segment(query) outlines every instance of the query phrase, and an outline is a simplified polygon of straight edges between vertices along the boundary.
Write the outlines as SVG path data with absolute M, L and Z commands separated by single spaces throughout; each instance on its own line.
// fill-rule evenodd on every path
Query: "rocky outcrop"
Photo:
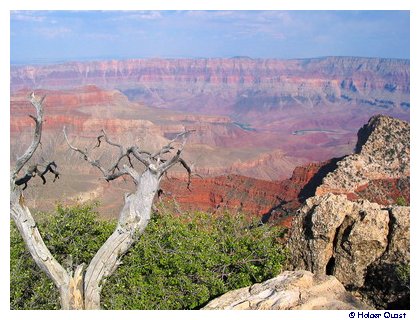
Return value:
M 292 256 L 290 261 L 293 268 L 309 270 L 318 275 L 334 275 L 349 289 L 355 291 L 378 308 L 409 308 L 409 287 L 402 279 L 401 269 L 410 265 L 409 223 L 410 217 L 409 201 L 410 185 L 410 128 L 408 123 L 397 119 L 379 115 L 371 118 L 368 123 L 359 130 L 355 154 L 345 157 L 336 163 L 336 169 L 326 175 L 316 189 L 314 197 L 308 198 L 293 220 L 289 238 L 289 246 Z
M 212 310 L 216 309 L 221 310 L 338 310 L 361 309 L 372 309 L 363 303 L 346 291 L 342 284 L 334 276 L 326 276 L 316 277 L 311 272 L 305 271 L 287 271 L 274 278 L 252 286 L 231 291 L 213 300 L 204 307 L 205 310 Z
M 337 169 L 330 173 L 323 179 L 322 184 L 316 190 L 316 195 L 322 195 L 327 193 L 346 194 L 352 199 L 356 199 L 363 194 L 363 190 L 368 185 L 380 185 L 380 180 L 393 179 L 399 181 L 410 176 L 410 127 L 408 123 L 404 121 L 386 116 L 380 115 L 371 118 L 367 124 L 358 131 L 358 141 L 356 147 L 356 153 L 346 157 L 337 163 Z M 404 187 L 404 182 L 400 182 L 399 186 Z M 402 190 L 401 194 L 407 194 L 407 191 Z
M 393 207 L 390 211 L 390 224 L 388 236 L 388 247 L 382 256 L 371 264 L 367 269 L 364 286 L 361 290 L 363 295 L 367 296 L 372 303 L 382 309 L 410 309 L 410 220 L 408 207 Z
M 163 180 L 162 187 L 164 194 L 163 199 L 173 199 L 178 202 L 182 209 L 187 209 L 208 210 L 212 211 L 221 210 L 238 210 L 256 215 L 260 215 L 267 212 L 278 203 L 279 182 L 266 181 L 238 175 L 228 175 L 202 179 L 194 177 L 188 190 L 186 181 L 178 178 Z
M 303 207 L 299 210 L 298 215 L 293 221 L 290 233 L 289 247 L 291 254 L 291 265 L 297 269 L 306 269 L 318 275 L 333 275 L 349 289 L 356 290 L 369 300 L 374 300 L 376 306 L 385 308 L 394 307 L 408 307 L 407 291 L 398 280 L 396 271 L 399 266 L 409 264 L 410 259 L 409 232 L 409 207 L 392 206 L 383 208 L 378 204 L 365 200 L 351 201 L 344 195 L 327 194 L 322 196 L 316 196 L 308 199 Z M 388 276 L 380 278 L 374 277 L 374 274 L 386 274 L 392 270 Z M 386 293 L 382 292 L 379 299 L 380 287 L 387 287 Z

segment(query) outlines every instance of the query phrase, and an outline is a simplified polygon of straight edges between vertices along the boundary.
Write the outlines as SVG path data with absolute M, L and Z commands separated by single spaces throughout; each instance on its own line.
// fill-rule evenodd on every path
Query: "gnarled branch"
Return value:
M 105 169 L 100 163 L 99 160 L 95 160 L 91 158 L 87 149 L 83 150 L 72 145 L 69 140 L 66 131 L 65 126 L 63 129 L 64 136 L 67 143 L 71 149 L 81 154 L 84 160 L 100 170 L 107 182 L 118 178 L 124 175 L 131 175 L 136 185 L 138 182 L 137 176 L 134 172 L 134 168 L 130 154 L 148 169 L 158 173 L 159 178 L 174 165 L 179 162 L 186 170 L 188 174 L 188 188 L 191 180 L 191 169 L 187 164 L 180 156 L 181 153 L 185 145 L 187 138 L 194 130 L 186 130 L 176 135 L 169 143 L 153 154 L 149 152 L 142 150 L 137 146 L 132 146 L 125 148 L 121 145 L 110 140 L 104 129 L 101 134 L 96 138 L 97 142 L 94 148 L 99 148 L 102 144 L 103 138 L 106 143 L 119 149 L 119 154 L 117 160 L 113 163 L 109 169 Z M 173 145 L 181 139 L 182 141 L 177 153 L 169 159 L 161 158 L 175 149 Z M 122 169 L 120 167 L 120 163 L 126 157 L 130 166 L 124 165 Z
M 150 219 L 154 199 L 159 189 L 159 185 L 162 175 L 179 161 L 191 176 L 191 170 L 187 164 L 180 156 L 190 131 L 186 131 L 178 135 L 171 141 L 157 152 L 153 153 L 141 150 L 138 146 L 132 146 L 125 148 L 121 145 L 110 140 L 104 130 L 97 138 L 96 148 L 100 147 L 103 141 L 110 145 L 119 149 L 119 154 L 117 159 L 108 170 L 101 166 L 98 160 L 92 160 L 87 152 L 71 145 L 64 130 L 66 140 L 71 149 L 81 154 L 88 163 L 95 167 L 99 168 L 107 180 L 112 180 L 126 174 L 130 175 L 136 183 L 136 191 L 124 197 L 125 202 L 121 211 L 116 229 L 94 256 L 86 271 L 84 287 L 86 309 L 100 309 L 100 294 L 103 279 L 113 273 L 120 263 L 120 260 L 144 231 Z M 136 171 L 131 161 L 130 154 L 147 168 L 141 174 Z M 168 159 L 161 158 L 169 154 L 174 148 L 173 146 L 178 139 L 182 139 L 181 145 L 175 154 Z M 125 164 L 120 169 L 121 161 L 126 157 L 130 165 Z
M 53 182 L 55 182 L 57 178 L 58 180 L 60 175 L 60 174 L 57 170 L 57 166 L 54 160 L 53 162 L 49 162 L 43 167 L 45 167 L 43 171 L 41 172 L 38 168 L 39 166 L 43 166 L 44 165 L 37 164 L 29 166 L 26 170 L 24 176 L 15 180 L 15 184 L 19 186 L 23 184 L 24 186 L 22 190 L 24 190 L 27 188 L 27 184 L 29 181 L 31 179 L 37 175 L 42 179 L 44 185 L 46 182 L 45 175 L 49 172 L 53 173 L 54 174 L 54 178 Z
M 47 183 L 46 182 L 46 180 L 44 176 L 49 172 L 53 173 L 54 174 L 54 178 L 53 182 L 55 182 L 60 177 L 60 173 L 57 170 L 57 166 L 54 160 L 50 162 L 47 162 L 43 171 L 38 173 L 38 174 L 41 178 L 43 180 L 43 184 Z
M 11 190 L 10 199 L 10 214 L 25 243 L 27 248 L 38 267 L 51 279 L 60 292 L 61 302 L 62 309 L 68 309 L 72 308 L 70 301 L 69 283 L 70 277 L 66 270 L 61 266 L 53 256 L 45 244 L 40 234 L 33 217 L 28 207 L 26 206 L 20 185 L 24 185 L 24 190 L 27 186 L 28 181 L 36 175 L 39 175 L 45 182 L 45 174 L 51 172 L 55 174 L 55 178 L 59 177 L 55 162 L 48 163 L 43 171 L 38 170 L 38 164 L 29 166 L 26 171 L 24 176 L 18 179 L 16 177 L 25 165 L 32 157 L 40 143 L 42 130 L 43 114 L 43 102 L 44 98 L 38 99 L 32 92 L 30 101 L 36 110 L 37 116 L 31 116 L 35 122 L 35 129 L 33 139 L 31 144 L 21 157 L 19 157 L 11 174 L 10 185 Z
M 15 180 L 20 171 L 24 166 L 31 158 L 39 145 L 41 140 L 42 127 L 43 117 L 43 103 L 45 96 L 39 99 L 39 98 L 35 96 L 34 92 L 32 92 L 30 97 L 30 101 L 36 111 L 36 116 L 29 115 L 35 122 L 35 128 L 33 138 L 31 144 L 23 155 L 17 159 L 14 169 L 12 170 L 11 179 Z

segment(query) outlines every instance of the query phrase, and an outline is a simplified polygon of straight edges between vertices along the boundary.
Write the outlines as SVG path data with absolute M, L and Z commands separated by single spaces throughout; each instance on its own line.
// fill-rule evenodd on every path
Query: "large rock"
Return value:
M 281 186 L 279 182 L 267 181 L 244 176 L 230 174 L 232 175 L 219 176 L 212 178 L 193 178 L 191 184 L 190 188 L 187 188 L 187 181 L 176 178 L 167 179 L 162 182 L 162 189 L 165 191 L 166 199 L 174 198 L 180 205 L 182 209 L 193 210 L 239 210 L 254 214 L 263 214 L 267 212 L 278 203 L 278 194 Z
M 385 309 L 409 309 L 410 292 L 409 285 L 409 274 L 407 279 L 402 279 L 402 268 L 409 273 L 410 257 L 410 226 L 409 207 L 398 207 L 394 206 L 389 212 L 390 216 L 390 228 L 388 236 L 388 244 L 387 249 L 381 257 L 375 261 L 368 267 L 364 285 L 362 289 L 364 295 L 368 297 L 370 301 L 378 307 Z
M 365 309 L 370 309 L 370 307 L 364 304 L 345 290 L 342 284 L 334 276 L 327 276 L 315 277 L 313 273 L 301 270 L 299 271 L 287 271 L 274 278 L 259 284 L 255 284 L 249 287 L 243 288 L 228 292 L 220 297 L 213 300 L 202 309 L 265 310 L 332 310 Z
M 407 183 L 404 184 L 404 180 L 410 177 L 410 126 L 408 122 L 382 115 L 378 115 L 371 118 L 368 123 L 361 128 L 358 133 L 358 139 L 356 147 L 356 153 L 345 157 L 337 163 L 337 168 L 331 172 L 323 179 L 322 183 L 316 190 L 316 195 L 322 195 L 328 193 L 345 194 L 351 199 L 363 198 L 368 194 L 361 192 L 371 184 L 369 199 L 382 198 L 387 198 L 380 194 L 387 188 L 371 188 L 376 185 L 375 181 L 386 180 L 395 180 L 401 184 L 402 192 L 405 195 L 409 193 L 405 192 Z M 381 189 L 381 192 L 375 192 L 375 189 Z
M 294 219 L 290 233 L 289 247 L 291 254 L 291 264 L 296 269 L 306 269 L 318 275 L 333 275 L 349 289 L 359 291 L 366 299 L 373 300 L 377 307 L 405 307 L 409 305 L 408 293 L 397 278 L 396 271 L 400 266 L 409 264 L 409 207 L 388 206 L 384 208 L 377 204 L 365 200 L 351 201 L 344 195 L 325 194 L 327 195 L 310 197 L 299 211 L 298 216 Z M 387 288 L 384 293 L 383 287 Z

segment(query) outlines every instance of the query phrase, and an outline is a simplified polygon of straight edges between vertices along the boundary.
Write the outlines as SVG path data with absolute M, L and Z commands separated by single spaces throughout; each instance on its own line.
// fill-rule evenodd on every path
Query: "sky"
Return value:
M 192 1 L 181 0 L 173 1 L 156 0 L 152 1 L 113 0 L 2 0 L 0 6 L 0 44 L 0 70 L 8 70 L 11 62 L 28 63 L 72 60 L 159 57 L 218 57 L 245 56 L 265 58 L 301 58 L 334 55 L 398 58 L 409 58 L 411 49 L 413 57 L 420 56 L 418 41 L 414 36 L 410 45 L 409 24 L 415 30 L 420 30 L 420 2 L 411 0 L 354 0 L 350 1 L 324 0 L 277 0 L 239 1 L 242 5 L 230 4 L 230 0 Z M 371 9 L 376 11 L 194 11 L 178 11 L 191 8 L 206 9 L 266 8 L 297 9 Z M 4 168 L 9 165 L 9 140 L 10 128 L 8 112 L 0 120 L 1 147 L 5 154 L 0 161 Z M 420 101 L 420 91 L 416 87 L 420 73 L 419 64 L 414 60 L 410 63 L 411 87 L 410 105 L 417 106 Z M 0 95 L 5 105 L 10 105 L 10 74 L 4 71 L 0 77 Z M 78 9 L 167 9 L 168 5 L 177 11 L 125 11 L 103 12 L 99 11 L 83 12 Z M 412 165 L 411 188 L 413 194 L 419 194 L 419 166 Z M 7 195 L 9 174 L 8 170 L 0 170 L 1 193 Z M 10 308 L 7 289 L 0 292 L 0 309 L 4 312 Z M 3 215 L 4 220 L 0 225 L 0 234 L 9 234 L 9 216 Z M 412 163 L 420 163 L 419 149 L 414 144 L 411 153 Z M 6 261 L 10 244 L 6 236 L 0 242 Z M 419 126 L 411 126 L 412 141 L 420 141 Z M 0 273 L 1 283 L 9 283 L 7 263 Z M 415 124 L 419 118 L 418 108 L 411 108 L 410 121 Z M 9 211 L 9 200 L 3 196 L 0 205 L 3 213 Z M 308 319 L 325 319 L 323 312 L 306 314 Z M 347 317 L 340 311 L 329 311 L 328 317 Z M 413 197 L 411 205 L 416 211 L 420 206 L 420 198 Z M 418 215 L 413 215 L 410 222 L 414 228 L 419 225 Z M 56 9 L 73 11 L 9 11 L 16 10 Z M 286 314 L 289 319 L 302 319 L 302 313 Z M 412 254 L 411 263 L 415 267 L 419 265 L 418 255 Z M 412 286 L 418 288 L 417 273 L 412 274 Z M 417 302 L 420 290 L 412 290 L 412 300 Z M 182 314 L 183 318 L 192 319 L 196 314 L 187 312 Z M 240 314 L 246 319 L 256 318 L 254 314 Z M 212 319 L 215 315 L 203 313 L 203 319 Z M 419 237 L 412 237 L 412 245 L 417 246 Z M 418 311 L 418 307 L 413 306 L 412 312 Z M 109 319 L 116 316 L 110 312 Z M 272 318 L 278 317 L 276 312 Z M 223 319 L 223 314 L 217 314 Z
M 12 64 L 29 63 L 44 63 L 77 60 L 146 58 L 201 58 L 245 56 L 253 58 L 279 58 L 284 59 L 329 56 L 356 56 L 410 59 L 410 11 L 303 11 L 284 11 L 280 10 L 262 11 L 246 11 L 242 10 L 228 11 L 88 11 L 61 10 L 57 11 L 37 11 L 10 11 L 10 60 Z

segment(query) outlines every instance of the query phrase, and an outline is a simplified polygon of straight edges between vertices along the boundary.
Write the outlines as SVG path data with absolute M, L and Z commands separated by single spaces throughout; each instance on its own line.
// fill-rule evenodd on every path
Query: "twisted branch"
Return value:
M 11 182 L 12 180 L 16 186 L 24 185 L 23 190 L 25 190 L 29 181 L 37 175 L 41 178 L 44 185 L 46 182 L 45 176 L 49 171 L 55 175 L 53 182 L 54 182 L 58 179 L 60 174 L 57 170 L 57 166 L 54 161 L 48 162 L 44 165 L 38 164 L 31 165 L 25 170 L 25 174 L 21 177 L 17 178 L 19 173 L 31 158 L 41 143 L 41 139 L 43 118 L 44 114 L 43 103 L 45 96 L 39 98 L 35 96 L 33 91 L 30 96 L 30 101 L 36 111 L 36 116 L 32 115 L 28 116 L 35 121 L 35 128 L 33 138 L 31 144 L 22 156 L 17 159 L 16 163 L 11 175 Z M 40 166 L 45 166 L 44 170 L 42 172 L 37 168 Z
M 27 189 L 27 185 L 28 181 L 37 175 L 42 179 L 44 185 L 46 182 L 45 175 L 49 172 L 53 173 L 54 174 L 54 178 L 53 182 L 55 182 L 57 178 L 58 180 L 60 175 L 60 174 L 57 170 L 57 166 L 55 162 L 56 161 L 53 161 L 46 164 L 44 170 L 41 172 L 38 168 L 38 166 L 43 166 L 38 164 L 37 164 L 29 166 L 26 170 L 24 176 L 16 180 L 15 179 L 15 184 L 18 185 L 24 185 L 23 190 Z
M 100 148 L 104 140 L 108 145 L 119 148 L 119 154 L 117 160 L 111 165 L 109 169 L 105 169 L 100 163 L 99 160 L 95 160 L 90 157 L 87 149 L 84 151 L 72 145 L 69 140 L 66 133 L 66 129 L 64 126 L 63 131 L 67 143 L 71 149 L 81 154 L 85 160 L 93 166 L 99 169 L 107 181 L 110 181 L 118 178 L 124 175 L 131 175 L 136 185 L 138 182 L 139 173 L 134 170 L 131 155 L 140 162 L 148 169 L 156 173 L 159 178 L 168 170 L 173 166 L 179 162 L 186 170 L 188 174 L 188 189 L 190 185 L 192 170 L 185 161 L 180 156 L 181 153 L 185 145 L 187 138 L 194 130 L 187 130 L 176 135 L 169 143 L 153 154 L 143 150 L 136 146 L 131 146 L 125 149 L 122 145 L 110 140 L 106 132 L 102 129 L 101 134 L 96 138 L 97 142 L 94 148 Z M 182 142 L 175 155 L 168 159 L 161 158 L 176 148 L 173 145 L 181 138 Z M 125 158 L 127 158 L 129 166 L 124 164 L 122 169 L 120 168 L 121 162 Z
M 43 171 L 38 170 L 39 164 L 32 165 L 27 168 L 23 177 L 17 179 L 17 175 L 32 157 L 40 143 L 42 130 L 43 114 L 43 102 L 45 97 L 38 99 L 33 92 L 30 98 L 32 104 L 36 110 L 36 116 L 30 116 L 35 122 L 35 130 L 31 145 L 28 148 L 23 155 L 19 157 L 11 174 L 10 207 L 10 214 L 24 241 L 28 250 L 38 267 L 53 281 L 55 285 L 60 291 L 61 303 L 63 309 L 68 309 L 72 307 L 69 302 L 69 292 L 68 290 L 69 276 L 67 272 L 53 256 L 45 244 L 40 234 L 35 221 L 29 209 L 25 204 L 24 198 L 21 189 L 16 186 L 24 185 L 24 190 L 27 186 L 28 181 L 36 175 L 40 176 L 44 184 L 46 181 L 44 175 L 50 172 L 55 174 L 55 180 L 59 177 L 59 173 L 56 169 L 57 167 L 54 161 L 47 163 Z
M 14 181 L 19 173 L 26 163 L 30 160 L 40 143 L 41 138 L 43 117 L 44 112 L 43 107 L 43 103 L 45 96 L 40 99 L 38 99 L 35 95 L 32 91 L 30 98 L 31 103 L 34 107 L 36 111 L 36 116 L 28 115 L 34 120 L 35 124 L 35 128 L 32 142 L 31 144 L 23 155 L 17 159 L 16 163 L 11 175 L 11 179 Z

